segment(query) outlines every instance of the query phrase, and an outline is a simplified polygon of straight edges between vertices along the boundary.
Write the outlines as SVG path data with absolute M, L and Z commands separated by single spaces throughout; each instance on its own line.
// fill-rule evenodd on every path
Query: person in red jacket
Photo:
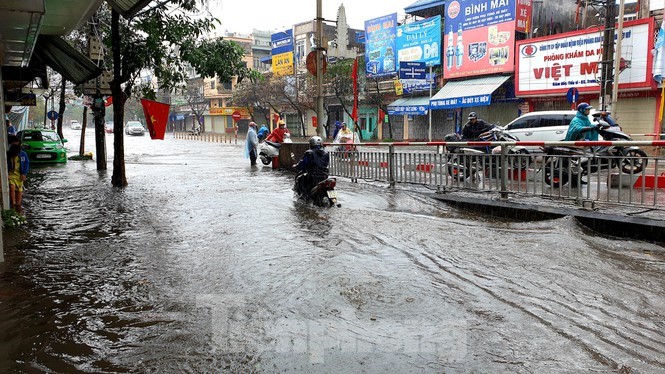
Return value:
M 273 130 L 270 134 L 265 140 L 277 143 L 283 143 L 285 138 L 285 134 L 290 134 L 287 128 L 286 129 L 286 124 L 283 120 L 279 120 L 278 124 L 279 126 L 277 129 Z

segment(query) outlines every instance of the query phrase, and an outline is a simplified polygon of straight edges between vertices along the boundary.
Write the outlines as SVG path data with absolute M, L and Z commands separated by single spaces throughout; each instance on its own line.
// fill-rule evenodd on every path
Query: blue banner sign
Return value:
M 452 109 L 462 107 L 487 106 L 491 105 L 491 94 L 484 94 L 482 95 L 474 95 L 459 97 L 449 98 L 437 100 L 431 100 L 430 105 L 432 109 Z
M 395 44 L 397 23 L 397 13 L 388 15 L 367 21 L 365 21 L 365 42 L 366 48 L 365 57 L 366 75 L 369 77 L 377 77 L 395 74 L 397 57 Z
M 292 29 L 287 30 L 282 32 L 271 34 L 271 52 L 273 56 L 279 54 L 293 51 L 293 45 L 294 47 Z
M 405 105 L 401 106 L 388 106 L 388 115 L 404 115 L 406 114 L 425 115 L 428 113 L 428 107 L 421 105 Z
M 423 62 L 428 66 L 435 66 L 441 64 L 441 15 L 421 21 L 415 22 L 397 27 L 396 43 L 398 62 L 409 61 L 416 61 Z

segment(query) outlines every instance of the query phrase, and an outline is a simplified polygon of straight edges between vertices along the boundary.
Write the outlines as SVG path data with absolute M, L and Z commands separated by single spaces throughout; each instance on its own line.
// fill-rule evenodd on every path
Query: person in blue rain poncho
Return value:
M 252 166 L 256 165 L 257 155 L 258 136 L 257 135 L 257 126 L 255 122 L 250 122 L 248 127 L 248 131 L 244 151 L 245 158 L 249 158 Z
M 335 139 L 337 138 L 338 133 L 342 127 L 342 123 L 340 121 L 336 121 L 335 124 L 335 126 L 332 138 Z
M 578 105 L 576 115 L 570 122 L 568 130 L 566 134 L 565 141 L 572 141 L 583 140 L 598 141 L 598 127 L 589 121 L 589 116 L 592 106 L 584 102 Z
M 258 134 L 257 134 L 259 142 L 264 140 L 270 133 L 270 131 L 264 123 L 258 131 Z

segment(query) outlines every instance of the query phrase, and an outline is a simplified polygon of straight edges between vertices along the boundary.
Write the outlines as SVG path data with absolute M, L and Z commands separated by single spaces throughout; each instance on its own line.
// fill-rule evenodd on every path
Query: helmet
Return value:
M 322 138 L 318 136 L 315 136 L 311 138 L 310 137 L 309 142 L 310 148 L 314 148 L 321 147 L 322 145 Z
M 594 109 L 592 107 L 592 106 L 585 102 L 581 102 L 577 107 L 577 111 L 579 112 L 583 112 L 586 110 Z
M 283 120 L 279 120 L 278 122 L 278 126 L 286 125 L 285 121 Z
M 250 126 L 256 127 L 258 125 L 254 122 L 250 122 L 249 125 Z
M 477 115 L 476 112 L 470 112 L 468 117 L 469 121 L 471 119 L 477 119 Z

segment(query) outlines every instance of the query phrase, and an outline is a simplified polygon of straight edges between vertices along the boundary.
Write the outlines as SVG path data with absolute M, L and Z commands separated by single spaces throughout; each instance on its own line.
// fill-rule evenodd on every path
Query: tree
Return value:
M 188 79 L 187 84 L 186 84 L 180 88 L 183 98 L 187 103 L 195 117 L 197 122 L 201 129 L 201 131 L 205 131 L 203 119 L 203 115 L 206 110 L 208 110 L 209 105 L 209 101 L 205 100 L 203 86 L 203 80 L 199 78 Z
M 199 0 L 173 0 L 159 3 L 128 20 L 121 20 L 119 15 L 115 10 L 111 11 L 110 30 L 106 30 L 104 42 L 112 50 L 113 66 L 113 79 L 111 83 L 113 98 L 114 124 L 114 149 L 113 172 L 111 182 L 113 186 L 122 187 L 127 185 L 125 170 L 123 132 L 124 106 L 127 99 L 138 90 L 147 97 L 154 99 L 156 95 L 156 88 L 149 84 L 135 87 L 135 83 L 142 70 L 152 70 L 160 89 L 173 89 L 187 78 L 187 68 L 192 67 L 203 78 L 217 76 L 220 81 L 230 81 L 235 75 L 239 82 L 246 78 L 256 77 L 243 63 L 244 50 L 236 43 L 221 39 L 203 39 L 218 21 L 211 17 L 193 18 L 199 15 L 198 10 Z M 105 14 L 108 18 L 108 7 Z

